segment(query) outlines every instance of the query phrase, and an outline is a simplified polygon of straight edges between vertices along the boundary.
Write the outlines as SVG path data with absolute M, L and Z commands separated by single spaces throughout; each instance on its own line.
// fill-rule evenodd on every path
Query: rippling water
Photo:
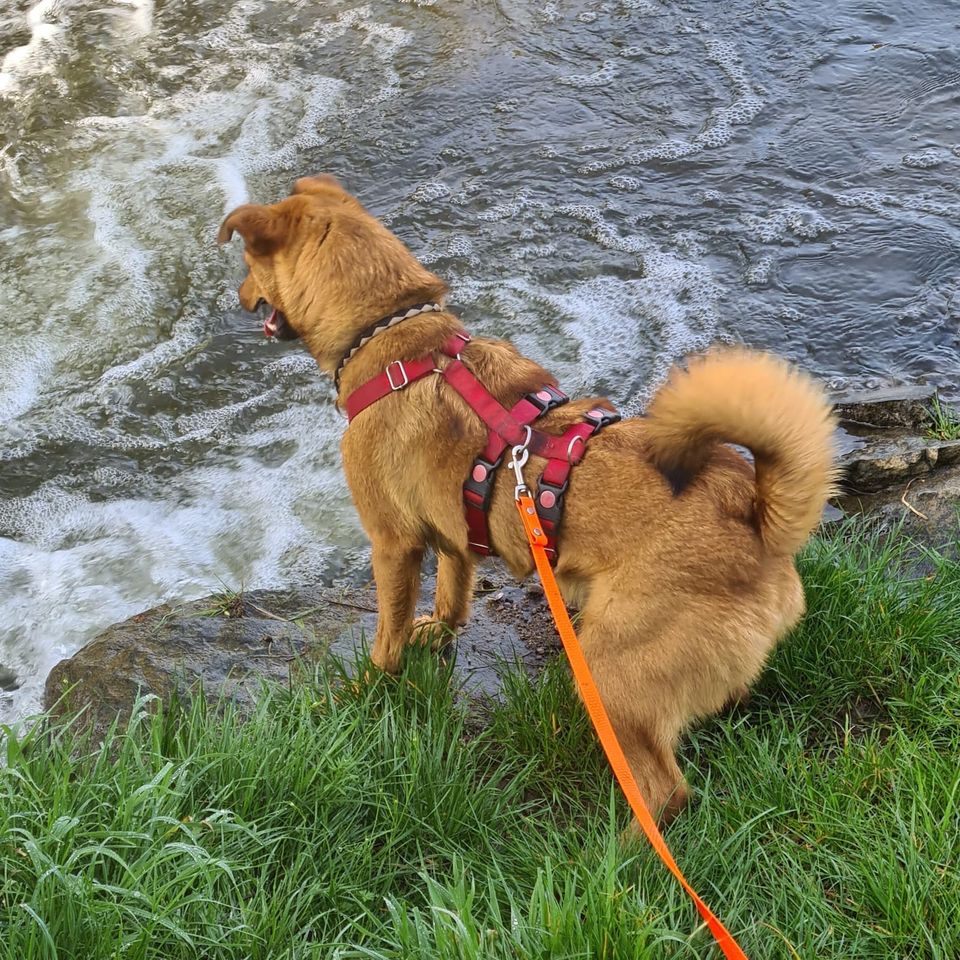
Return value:
M 939 2 L 649 2 L 642 0 L 346 3 L 107 0 L 0 2 L 0 657 L 18 678 L 19 690 L 0 694 L 0 719 L 35 708 L 46 670 L 104 627 L 161 600 L 199 596 L 223 585 L 250 587 L 364 575 L 367 555 L 337 462 L 338 419 L 328 389 L 299 347 L 264 342 L 257 322 L 238 311 L 239 252 L 213 244 L 222 213 L 241 201 L 278 199 L 303 172 L 333 171 L 452 285 L 455 301 L 473 330 L 512 337 L 527 353 L 552 366 L 569 389 L 604 391 L 635 411 L 671 359 L 720 337 L 778 350 L 835 384 L 927 380 L 960 392 L 959 13 Z

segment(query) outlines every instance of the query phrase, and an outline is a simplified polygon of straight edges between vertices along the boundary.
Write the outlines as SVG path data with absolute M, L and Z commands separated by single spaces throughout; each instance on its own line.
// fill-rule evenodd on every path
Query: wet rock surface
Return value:
M 942 468 L 916 478 L 893 490 L 884 490 L 870 494 L 848 495 L 838 501 L 846 511 L 866 514 L 871 517 L 882 527 L 900 527 L 905 534 L 955 555 L 960 525 L 960 466 Z
M 834 503 L 844 513 L 867 514 L 884 527 L 900 526 L 907 534 L 938 547 L 955 545 L 958 533 L 958 507 L 960 503 L 960 419 L 955 409 L 941 403 L 939 422 L 932 412 L 938 401 L 934 390 L 924 387 L 907 387 L 894 390 L 861 391 L 836 398 L 836 411 L 840 420 L 838 461 L 842 474 L 842 494 Z
M 922 385 L 902 387 L 847 391 L 834 397 L 835 412 L 842 422 L 869 428 L 899 428 L 915 432 L 924 430 L 930 419 L 930 408 L 936 395 L 935 388 Z
M 903 481 L 928 474 L 936 468 L 953 466 L 960 461 L 960 440 L 944 440 L 928 439 L 898 430 L 863 437 L 857 447 L 841 457 L 846 489 L 860 494 L 879 491 Z
M 264 680 L 288 683 L 303 665 L 332 654 L 349 666 L 373 634 L 377 615 L 373 588 L 347 590 L 318 587 L 279 591 L 255 591 L 236 596 L 210 598 L 177 606 L 163 605 L 108 629 L 70 659 L 60 663 L 47 679 L 44 706 L 59 712 L 87 711 L 90 720 L 101 728 L 129 710 L 138 694 L 154 694 L 161 698 L 198 689 L 249 706 Z M 837 397 L 839 462 L 844 492 L 825 513 L 827 523 L 850 513 L 866 513 L 886 525 L 900 525 L 909 534 L 939 546 L 957 541 L 960 494 L 960 440 L 934 435 L 930 409 L 935 394 L 925 387 L 863 392 Z M 560 648 L 540 587 L 532 580 L 520 585 L 495 565 L 481 570 L 471 619 L 457 639 L 455 669 L 466 698 L 496 696 L 503 664 L 519 662 L 533 673 Z M 426 576 L 418 612 L 429 612 L 434 582 Z
M 288 684 L 313 663 L 331 653 L 349 667 L 372 640 L 377 616 L 374 589 L 305 588 L 280 591 L 259 590 L 238 595 L 211 597 L 180 605 L 162 605 L 110 628 L 68 660 L 60 662 L 47 678 L 43 705 L 58 715 L 84 711 L 86 719 L 102 730 L 118 716 L 125 717 L 138 696 L 154 694 L 161 699 L 202 689 L 208 696 L 224 696 L 244 707 L 252 704 L 264 680 Z M 500 571 L 479 578 L 472 617 L 457 639 L 455 669 L 465 697 L 497 695 L 503 662 L 519 662 L 534 673 L 558 644 L 541 591 L 516 583 Z M 434 582 L 426 577 L 420 612 L 429 613 Z
M 19 683 L 15 673 L 16 672 L 0 663 L 0 691 L 9 692 L 19 688 Z

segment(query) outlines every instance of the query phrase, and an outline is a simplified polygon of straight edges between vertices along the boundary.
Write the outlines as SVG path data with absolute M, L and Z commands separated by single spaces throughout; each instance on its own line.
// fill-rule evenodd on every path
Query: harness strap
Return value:
M 537 509 L 546 539 L 544 550 L 551 564 L 555 564 L 558 557 L 557 543 L 563 514 L 564 501 L 573 464 L 570 460 L 550 459 L 538 482 L 536 497 Z M 620 415 L 615 411 L 602 408 L 594 408 L 585 414 L 583 423 L 573 425 L 563 434 L 563 439 L 568 439 L 571 445 L 578 439 L 584 448 L 588 439 L 605 427 L 620 420 Z
M 380 373 L 353 392 L 345 401 L 344 408 L 350 421 L 376 401 L 432 373 L 439 373 L 488 427 L 488 438 L 484 451 L 475 461 L 463 488 L 469 547 L 482 555 L 492 554 L 487 516 L 497 469 L 501 465 L 505 447 L 524 444 L 531 453 L 548 460 L 538 488 L 538 498 L 547 538 L 546 549 L 551 562 L 556 563 L 558 538 L 564 499 L 572 466 L 580 462 L 585 454 L 587 439 L 603 427 L 620 419 L 614 411 L 598 408 L 587 412 L 583 422 L 572 426 L 561 436 L 531 430 L 528 438 L 529 425 L 549 410 L 567 401 L 567 396 L 551 384 L 529 394 L 508 410 L 493 396 L 460 359 L 460 352 L 471 336 L 461 331 L 449 338 L 438 350 L 453 359 L 443 370 L 438 369 L 433 354 L 409 361 L 394 360 Z
M 525 430 L 513 417 L 486 389 L 460 360 L 456 360 L 443 370 L 442 375 L 492 431 L 504 440 L 505 444 L 516 445 L 522 442 L 525 436 Z
M 497 471 L 502 462 L 507 443 L 501 436 L 491 430 L 484 451 L 475 461 L 463 487 L 463 497 L 468 529 L 468 545 L 473 551 L 485 556 L 494 554 L 490 541 L 488 513 Z M 522 398 L 510 409 L 510 414 L 523 428 L 551 410 L 567 402 L 569 398 L 561 391 L 551 386 L 547 386 Z
M 505 444 L 513 446 L 524 443 L 526 438 L 526 431 L 496 399 L 486 389 L 466 367 L 461 361 L 457 360 L 446 367 L 441 374 L 461 396 L 490 429 L 504 440 Z M 533 430 L 529 446 L 530 453 L 548 459 L 568 460 L 572 464 L 578 463 L 585 453 L 582 438 L 569 439 L 565 436 L 556 436 Z
M 394 360 L 379 374 L 351 393 L 345 402 L 344 407 L 348 421 L 352 421 L 357 415 L 369 406 L 391 393 L 401 389 L 429 374 L 438 371 L 432 354 L 410 361 Z M 468 334 L 461 332 L 451 337 L 440 349 L 449 356 L 456 357 L 463 346 L 470 338 Z

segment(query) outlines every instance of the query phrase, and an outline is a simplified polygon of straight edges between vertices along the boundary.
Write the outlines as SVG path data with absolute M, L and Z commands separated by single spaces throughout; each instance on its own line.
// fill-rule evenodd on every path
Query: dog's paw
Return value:
M 392 650 L 387 651 L 379 649 L 376 643 L 371 653 L 370 659 L 374 666 L 384 673 L 394 675 L 400 672 L 402 660 L 402 652 L 396 652 Z
M 659 810 L 653 811 L 658 828 L 663 831 L 676 819 L 692 800 L 692 792 L 686 782 L 679 782 L 671 795 Z M 634 816 L 628 826 L 620 835 L 620 842 L 627 847 L 646 839 L 646 835 L 638 820 Z
M 751 690 L 745 683 L 732 691 L 728 698 L 724 707 L 724 711 L 731 711 L 736 709 L 745 707 L 750 703 L 751 697 Z
M 413 622 L 410 643 L 425 646 L 429 646 L 431 650 L 436 651 L 442 650 L 451 644 L 456 638 L 456 631 L 445 622 L 427 614 L 418 618 Z

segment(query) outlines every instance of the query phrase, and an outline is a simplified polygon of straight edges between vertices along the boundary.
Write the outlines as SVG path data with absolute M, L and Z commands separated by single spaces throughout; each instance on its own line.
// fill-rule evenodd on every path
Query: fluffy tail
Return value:
M 687 371 L 676 368 L 648 407 L 649 441 L 653 462 L 669 476 L 691 480 L 709 459 L 718 441 L 738 444 L 753 451 L 756 470 L 756 520 L 759 533 L 767 549 L 773 554 L 792 555 L 803 545 L 817 525 L 835 482 L 832 439 L 834 420 L 824 392 L 811 378 L 774 356 L 736 348 L 718 349 L 690 361 Z

